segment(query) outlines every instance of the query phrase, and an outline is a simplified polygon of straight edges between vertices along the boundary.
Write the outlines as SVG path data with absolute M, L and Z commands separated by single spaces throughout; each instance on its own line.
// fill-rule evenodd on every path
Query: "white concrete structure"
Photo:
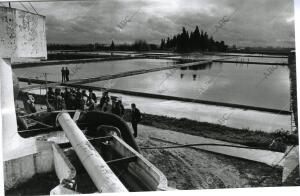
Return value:
M 13 8 L 4 7 L 0 7 L 0 57 L 5 58 L 47 58 L 46 39 L 45 17 L 40 15 L 34 14 Z
M 107 193 L 118 192 L 126 192 L 128 191 L 125 187 L 109 167 L 94 147 L 90 143 L 85 136 L 72 119 L 68 113 L 62 113 L 58 115 L 58 121 L 65 133 L 67 137 L 72 145 L 82 164 L 84 166 L 95 185 L 98 188 L 99 192 Z
M 0 64 L 1 92 L 2 120 L 3 124 L 2 128 L 4 160 L 6 160 L 20 156 L 25 153 L 26 156 L 30 151 L 34 151 L 35 142 L 23 139 L 18 135 L 15 111 L 13 89 L 13 84 L 11 64 L 11 59 L 15 57 L 20 58 L 47 58 L 45 24 L 45 17 L 20 10 L 12 8 L 0 7 Z
M 0 7 L 0 67 L 1 89 L 1 103 L 2 133 L 4 167 L 5 185 L 5 189 L 10 189 L 27 180 L 36 174 L 50 172 L 53 168 L 53 163 L 48 161 L 52 160 L 52 149 L 50 144 L 48 143 L 39 142 L 32 139 L 24 139 L 19 136 L 17 129 L 17 125 L 14 101 L 12 72 L 11 63 L 11 58 L 47 58 L 45 26 L 45 17 L 20 10 L 12 8 Z
M 17 131 L 17 127 L 14 102 L 13 83 L 12 74 L 12 70 L 10 64 L 10 59 L 0 59 L 0 68 L 1 90 L 1 104 L 2 124 L 3 122 L 2 129 L 3 150 L 4 160 L 8 159 L 14 152 L 18 152 L 18 150 L 25 141 L 19 135 Z

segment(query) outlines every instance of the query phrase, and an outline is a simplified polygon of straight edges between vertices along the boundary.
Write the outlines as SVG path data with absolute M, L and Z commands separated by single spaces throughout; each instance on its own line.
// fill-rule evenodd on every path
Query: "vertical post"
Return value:
M 12 71 L 10 59 L 4 59 L 0 58 L 0 65 L 1 95 L 2 117 L 2 136 L 3 144 L 4 160 L 6 156 L 6 155 L 10 155 L 13 151 L 17 149 L 24 139 L 19 136 L 17 129 L 17 122 L 16 118 L 14 98 L 13 85 Z
M 44 73 L 45 77 L 45 85 L 46 97 L 48 101 L 48 95 L 47 82 L 47 73 Z

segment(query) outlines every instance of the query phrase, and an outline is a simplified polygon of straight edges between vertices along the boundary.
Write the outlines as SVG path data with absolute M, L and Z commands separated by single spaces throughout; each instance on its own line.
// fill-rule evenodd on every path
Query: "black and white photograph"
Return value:
M 271 187 L 300 187 L 296 64 L 295 1 L 289 0 L 92 0 L 0 0 L 0 121 L 3 176 L 3 193 L 8 196 L 90 194 L 193 190 L 203 191 L 211 189 L 262 188 Z

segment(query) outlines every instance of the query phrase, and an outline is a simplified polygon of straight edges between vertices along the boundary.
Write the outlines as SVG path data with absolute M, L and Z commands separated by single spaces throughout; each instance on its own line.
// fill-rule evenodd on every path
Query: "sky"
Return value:
M 46 16 L 47 38 L 47 43 L 67 43 L 71 44 L 94 43 L 110 43 L 112 39 L 116 43 L 131 43 L 139 39 L 143 39 L 150 43 L 159 44 L 161 39 L 180 33 L 184 25 L 189 32 L 194 29 L 196 25 L 202 30 L 213 36 L 215 40 L 224 40 L 226 44 L 230 45 L 245 46 L 254 46 L 295 47 L 294 24 L 294 9 L 293 0 L 95 0 L 93 1 L 57 2 L 36 2 L 32 3 L 38 13 Z M 11 6 L 25 9 L 17 3 L 13 3 Z M 29 10 L 30 8 L 28 3 L 23 3 Z M 128 19 L 126 23 L 121 22 Z

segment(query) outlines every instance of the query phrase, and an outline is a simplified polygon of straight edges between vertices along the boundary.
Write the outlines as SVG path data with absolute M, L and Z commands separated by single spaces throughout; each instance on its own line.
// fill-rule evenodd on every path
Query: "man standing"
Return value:
M 62 79 L 62 83 L 64 83 L 66 77 L 66 73 L 64 67 L 62 67 L 61 71 Z
M 102 111 L 106 112 L 108 109 L 109 102 L 110 100 L 109 96 L 108 91 L 104 91 L 102 97 L 101 96 L 99 107 L 100 107 L 100 111 Z
M 90 90 L 89 88 L 89 99 L 93 99 L 95 103 L 97 103 L 97 99 L 96 95 L 91 88 Z
M 139 122 L 140 122 L 142 117 L 141 118 L 141 114 L 139 110 L 140 109 L 137 109 L 135 104 L 133 102 L 131 105 L 131 121 L 134 132 L 134 137 L 137 137 L 137 126 Z
M 25 93 L 24 96 L 23 102 L 25 111 L 30 114 L 32 113 L 36 113 L 37 111 L 35 107 L 35 100 L 33 96 L 27 93 Z
M 70 73 L 68 68 L 67 66 L 65 71 L 66 77 L 66 81 L 69 81 L 69 75 Z

